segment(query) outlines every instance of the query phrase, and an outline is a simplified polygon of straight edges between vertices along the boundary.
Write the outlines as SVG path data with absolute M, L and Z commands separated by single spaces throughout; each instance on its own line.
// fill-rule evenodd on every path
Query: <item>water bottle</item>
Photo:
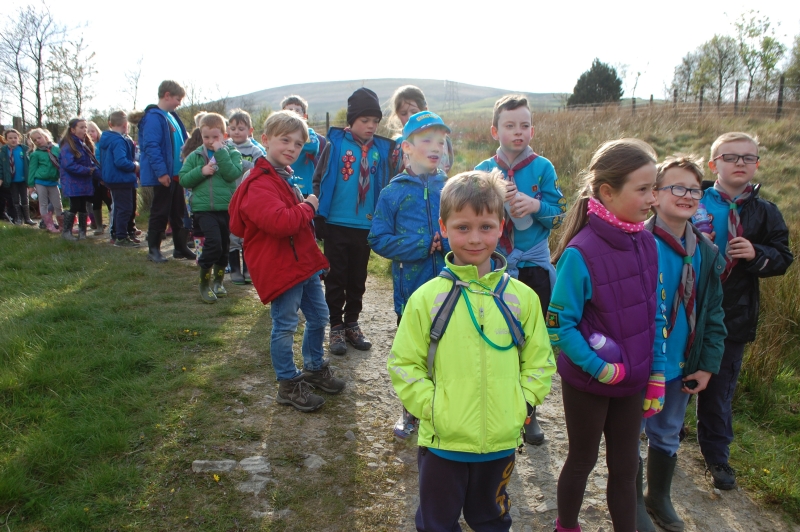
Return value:
M 692 217 L 692 222 L 697 228 L 699 230 L 704 233 L 709 234 L 713 232 L 713 227 L 708 212 L 705 207 L 703 203 L 699 203 L 696 213 Z
M 531 215 L 527 215 L 519 218 L 511 216 L 511 208 L 509 202 L 505 202 L 504 205 L 506 213 L 507 213 L 514 225 L 515 229 L 522 231 L 527 229 L 533 225 L 533 219 Z M 519 197 L 522 193 L 517 192 L 515 197 Z
M 621 350 L 617 344 L 611 339 L 600 333 L 592 333 L 589 337 L 588 342 L 590 346 L 597 354 L 601 359 L 608 363 L 618 363 L 622 362 Z

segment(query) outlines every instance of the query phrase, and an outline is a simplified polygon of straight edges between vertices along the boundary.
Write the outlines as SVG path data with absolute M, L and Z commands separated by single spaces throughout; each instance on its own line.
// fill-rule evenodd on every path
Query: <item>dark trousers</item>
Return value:
M 730 452 L 730 446 L 734 436 L 732 422 L 732 401 L 741 368 L 745 344 L 726 340 L 719 373 L 711 377 L 705 390 L 697 394 L 697 430 L 698 442 L 705 460 L 709 464 L 728 463 Z
M 113 200 L 113 212 L 114 216 L 113 220 L 114 236 L 118 240 L 127 238 L 131 221 L 135 207 L 133 202 L 136 194 L 134 186 L 130 184 L 129 188 L 120 186 L 112 188 L 111 192 Z
M 11 195 L 10 187 L 7 187 L 5 183 L 2 185 L 0 185 L 0 216 L 7 214 L 10 218 L 15 219 L 16 215 L 15 209 L 12 202 Z
M 638 470 L 638 458 L 639 436 L 641 428 L 643 393 L 637 393 L 630 396 L 616 398 L 601 396 L 581 391 L 562 381 L 562 393 L 569 444 L 567 458 L 559 477 L 557 488 L 558 520 L 563 527 L 576 528 L 588 477 L 596 464 L 601 435 L 605 435 L 606 449 L 606 460 L 609 473 L 607 485 L 607 503 L 615 532 L 636 532 L 636 478 Z
M 153 187 L 153 195 L 149 225 L 149 231 L 165 232 L 168 221 L 172 228 L 173 232 L 183 230 L 183 217 L 187 214 L 183 188 L 177 181 L 171 180 L 169 188 L 159 184 Z
M 551 297 L 551 289 L 549 273 L 547 270 L 538 266 L 527 267 L 519 268 L 518 280 L 522 282 L 533 290 L 539 298 L 542 308 L 543 315 L 546 315 Z
M 10 182 L 11 201 L 14 206 L 29 206 L 29 201 L 27 193 L 27 182 Z
M 74 197 L 69 197 L 69 212 L 74 214 L 87 212 L 87 204 L 91 202 L 93 196 L 78 196 Z
M 486 462 L 459 462 L 445 459 L 435 455 L 428 448 L 420 447 L 418 451 L 418 462 L 420 501 L 415 520 L 417 530 L 423 532 L 453 532 L 462 530 L 458 522 L 462 510 L 467 523 L 475 532 L 506 532 L 511 528 L 512 520 L 509 514 L 510 504 L 507 489 L 515 463 L 515 456 L 513 452 L 507 457 Z
M 367 242 L 368 229 L 356 229 L 327 223 L 324 244 L 324 253 L 330 264 L 330 271 L 325 277 L 325 297 L 329 310 L 331 327 L 347 323 L 357 322 L 362 308 L 362 299 L 365 289 L 370 248 Z
M 205 236 L 205 240 L 202 251 L 198 260 L 198 264 L 201 268 L 208 269 L 215 265 L 225 268 L 228 264 L 230 239 L 229 222 L 229 215 L 228 211 L 209 211 L 205 212 L 195 212 L 195 218 L 199 224 Z
M 105 203 L 108 209 L 111 209 L 112 198 L 109 193 L 109 189 L 98 179 L 93 179 L 94 194 L 91 200 L 94 210 L 98 210 L 102 209 L 102 204 Z

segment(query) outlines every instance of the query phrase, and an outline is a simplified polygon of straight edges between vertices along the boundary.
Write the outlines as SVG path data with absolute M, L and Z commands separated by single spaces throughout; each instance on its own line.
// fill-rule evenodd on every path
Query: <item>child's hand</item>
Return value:
M 606 364 L 600 374 L 598 375 L 597 380 L 605 384 L 612 385 L 616 385 L 624 379 L 627 374 L 623 363 L 607 363 Z
M 514 217 L 519 218 L 531 214 L 536 213 L 541 209 L 541 201 L 525 194 L 516 194 L 514 198 L 510 200 L 511 214 Z
M 442 249 L 441 241 L 441 237 L 438 231 L 434 234 L 434 235 L 429 253 L 429 254 L 433 254 L 437 250 L 441 251 Z
M 209 163 L 203 166 L 201 171 L 203 176 L 211 176 L 214 174 L 215 170 L 214 165 L 213 165 Z
M 317 197 L 313 194 L 309 194 L 307 198 L 305 199 L 305 203 L 308 203 L 314 208 L 315 212 L 318 210 L 319 201 Z
M 217 140 L 212 144 L 212 148 L 213 148 L 215 152 L 220 150 L 221 149 L 225 146 L 225 142 L 221 140 Z
M 509 202 L 516 196 L 517 192 L 517 188 L 514 182 L 509 181 L 505 184 L 507 189 L 504 201 Z
M 168 174 L 164 174 L 158 178 L 159 183 L 162 185 L 166 187 L 170 186 L 171 179 L 169 175 Z
M 709 239 L 713 242 L 714 242 L 716 236 L 716 232 L 714 231 L 713 231 L 707 235 Z
M 728 252 L 733 259 L 740 259 L 751 260 L 755 258 L 756 254 L 755 250 L 751 242 L 742 237 L 737 237 L 730 240 L 727 245 Z
M 681 390 L 683 393 L 692 394 L 696 394 L 704 390 L 707 386 L 712 374 L 706 371 L 699 370 L 696 372 L 687 376 L 682 379 L 685 384 L 688 381 L 695 380 L 697 383 L 696 387 L 691 390 L 684 385 Z

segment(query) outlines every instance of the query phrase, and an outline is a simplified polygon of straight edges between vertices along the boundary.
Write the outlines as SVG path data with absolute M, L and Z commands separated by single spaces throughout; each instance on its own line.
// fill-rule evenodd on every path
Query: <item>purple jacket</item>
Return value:
M 92 196 L 94 192 L 92 177 L 100 178 L 100 172 L 93 157 L 89 153 L 87 146 L 74 135 L 73 140 L 79 149 L 79 157 L 76 157 L 66 141 L 61 141 L 59 154 L 60 168 L 60 176 L 63 192 L 66 197 Z
M 656 298 L 658 267 L 657 249 L 653 235 L 647 231 L 630 234 L 614 227 L 591 214 L 588 223 L 568 244 L 581 253 L 590 275 L 592 286 L 592 298 L 586 303 L 578 328 L 586 339 L 594 332 L 599 332 L 614 340 L 620 346 L 627 377 L 614 386 L 601 383 L 572 362 L 568 356 L 558 356 L 558 371 L 562 378 L 577 389 L 602 396 L 621 397 L 641 392 L 647 385 L 653 360 L 653 348 L 655 336 Z

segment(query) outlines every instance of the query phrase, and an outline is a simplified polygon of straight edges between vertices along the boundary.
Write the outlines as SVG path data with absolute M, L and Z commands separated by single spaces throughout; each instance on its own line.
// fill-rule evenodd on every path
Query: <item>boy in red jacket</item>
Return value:
M 279 387 L 276 401 L 281 404 L 288 404 L 304 412 L 316 410 L 324 404 L 324 398 L 310 392 L 314 387 L 335 395 L 344 389 L 345 381 L 335 378 L 328 360 L 323 359 L 323 341 L 328 319 L 328 311 L 319 276 L 330 265 L 317 246 L 312 223 L 319 201 L 313 194 L 304 199 L 299 189 L 293 185 L 291 164 L 295 162 L 308 138 L 307 124 L 293 112 L 281 111 L 272 114 L 265 123 L 262 142 L 267 152 L 266 156 L 256 159 L 254 167 L 232 197 L 229 207 L 231 232 L 243 237 L 245 254 L 254 286 L 264 304 L 271 303 L 272 326 L 270 352 Z M 302 309 L 306 322 L 302 345 L 303 371 L 297 369 L 293 359 L 292 342 L 298 323 L 297 309 Z

